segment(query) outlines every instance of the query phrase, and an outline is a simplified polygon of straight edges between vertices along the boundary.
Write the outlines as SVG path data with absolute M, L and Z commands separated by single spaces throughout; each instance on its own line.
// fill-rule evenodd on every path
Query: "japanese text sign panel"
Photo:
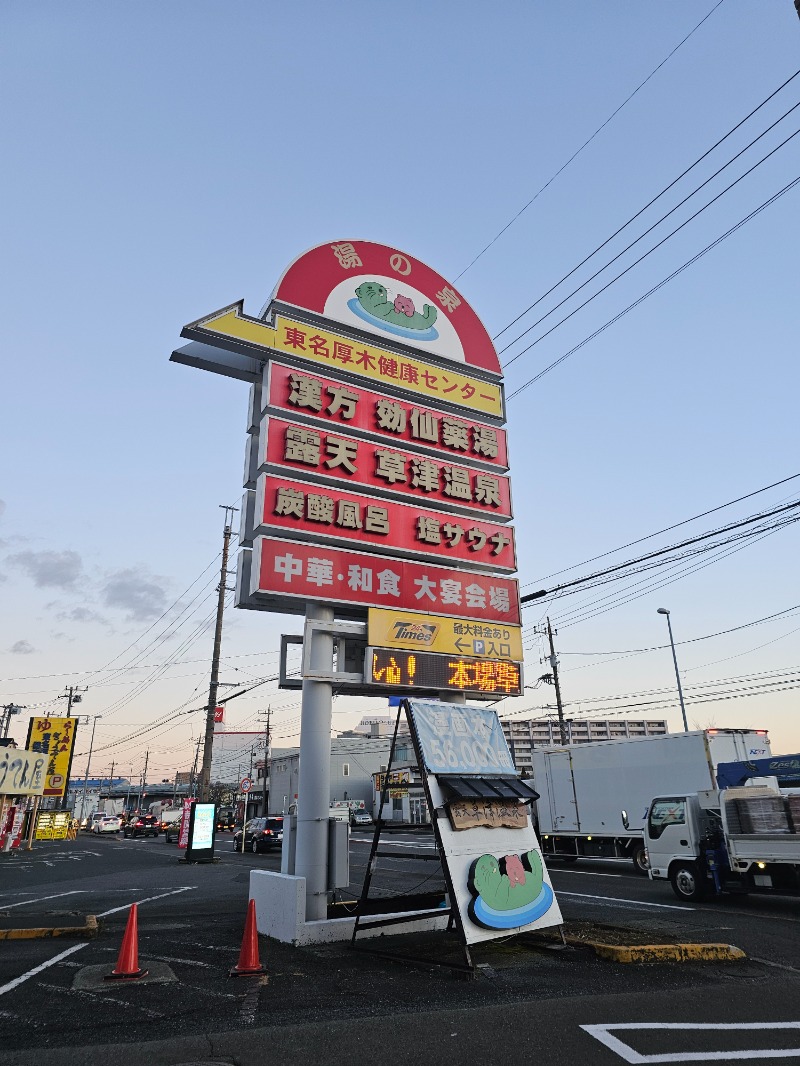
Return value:
M 224 346 L 223 337 L 241 341 L 249 347 L 273 351 L 312 362 L 325 364 L 369 381 L 376 386 L 393 386 L 422 397 L 427 397 L 496 418 L 504 419 L 503 391 L 499 385 L 448 367 L 444 368 L 336 333 L 277 315 L 274 327 L 243 314 L 239 305 L 225 308 L 187 325 L 182 332 L 184 336 Z M 464 363 L 453 363 L 452 367 L 462 367 Z
M 254 544 L 250 592 L 255 597 L 261 594 L 271 597 L 337 602 L 368 607 L 389 606 L 402 610 L 423 610 L 428 613 L 491 622 L 518 624 L 520 619 L 518 586 L 516 580 L 500 576 L 468 572 L 409 560 L 385 559 L 360 552 L 259 536 Z
M 496 696 L 516 696 L 522 694 L 523 685 L 521 664 L 507 660 L 475 659 L 414 650 L 392 649 L 367 647 L 366 682 L 390 687 L 440 691 L 453 691 Z
M 428 397 L 498 418 L 505 417 L 501 386 L 458 372 L 458 362 L 446 370 L 405 355 L 401 356 L 372 345 L 346 338 L 327 329 L 319 329 L 278 315 L 275 321 L 274 350 L 334 367 L 367 379 L 374 385 L 393 385 L 423 397 Z
M 490 828 L 501 827 L 516 829 L 525 829 L 528 824 L 528 811 L 526 805 L 517 801 L 509 801 L 489 799 L 453 801 L 447 804 L 447 811 L 451 826 L 454 830 L 459 831 L 481 826 Z
M 64 795 L 68 784 L 69 772 L 74 746 L 77 719 L 73 717 L 35 717 L 30 720 L 26 749 L 46 756 L 47 760 L 43 796 L 60 797 Z
M 281 363 L 269 361 L 265 373 L 264 403 L 270 408 L 321 420 L 352 432 L 360 431 L 390 440 L 395 444 L 413 444 L 467 461 L 473 461 L 505 470 L 508 466 L 507 437 L 504 430 L 469 419 L 436 413 L 405 400 L 361 388 L 330 377 L 307 374 Z
M 271 469 L 293 469 L 302 476 L 311 474 L 379 491 L 418 497 L 428 503 L 479 511 L 494 519 L 511 519 L 510 480 L 501 474 L 474 469 L 363 440 L 267 416 L 261 424 L 259 466 Z
M 465 705 L 455 705 L 411 699 L 409 705 L 427 772 L 434 774 L 517 774 L 511 755 L 496 712 Z
M 0 750 L 0 795 L 14 796 L 43 795 L 48 757 L 44 752 L 5 747 Z
M 416 506 L 347 492 L 333 490 L 307 483 L 261 474 L 257 488 L 256 518 L 257 532 L 277 528 L 313 536 L 315 540 L 332 539 L 358 542 L 364 549 L 391 554 L 401 552 L 433 556 L 474 567 L 512 571 L 516 569 L 513 529 L 470 518 L 462 518 L 420 508 Z
M 368 644 L 376 646 L 480 657 L 484 656 L 521 662 L 524 658 L 520 627 L 509 625 L 491 625 L 464 619 L 435 618 L 423 613 L 408 611 L 403 612 L 375 608 L 368 611 Z

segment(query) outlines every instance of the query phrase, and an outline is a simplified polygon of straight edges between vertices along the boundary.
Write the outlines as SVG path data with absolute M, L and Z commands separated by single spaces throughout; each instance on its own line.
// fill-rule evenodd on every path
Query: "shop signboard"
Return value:
M 375 498 L 350 491 L 336 490 L 292 479 L 263 474 L 258 481 L 254 534 L 274 535 L 275 530 L 284 530 L 289 537 L 306 538 L 316 543 L 355 542 L 363 549 L 382 554 L 432 558 L 464 567 L 510 572 L 516 569 L 513 529 L 475 518 L 464 518 L 409 504 Z
M 48 756 L 44 752 L 9 747 L 5 747 L 0 750 L 0 796 L 41 796 L 45 787 Z
M 371 391 L 353 383 L 344 384 L 332 376 L 307 372 L 280 362 L 270 361 L 266 367 L 262 398 L 265 410 L 276 416 L 323 424 L 338 431 L 355 432 L 386 446 L 420 448 L 451 459 L 465 458 L 477 464 L 501 471 L 508 469 L 507 439 L 505 431 L 497 425 L 475 420 L 471 413 L 447 414 L 446 404 L 441 404 L 441 413 L 429 405 L 422 406 L 411 400 L 384 392 Z
M 345 484 L 359 490 L 414 499 L 425 506 L 476 513 L 493 521 L 506 521 L 512 517 L 510 482 L 503 474 L 459 465 L 456 455 L 429 457 L 396 448 L 394 444 L 361 439 L 325 428 L 299 424 L 267 415 L 261 423 L 259 465 L 270 474 L 285 477 L 299 476 L 306 480 L 333 482 L 339 487 Z
M 71 818 L 70 812 L 49 811 L 51 812 L 40 812 L 37 816 L 35 834 L 35 840 L 52 840 L 67 839 Z
M 517 580 L 504 576 L 462 570 L 414 561 L 370 555 L 361 551 L 340 549 L 259 536 L 254 545 L 249 594 L 256 603 L 262 602 L 266 608 L 287 613 L 301 612 L 307 600 L 365 607 L 386 606 L 460 618 L 469 618 L 486 623 L 499 622 L 520 623 Z
M 524 658 L 520 626 L 506 624 L 486 624 L 465 618 L 450 618 L 436 617 L 420 612 L 370 608 L 368 615 L 368 644 L 380 647 L 427 651 L 450 655 L 463 655 L 521 662 Z
M 189 830 L 191 809 L 195 802 L 195 798 L 188 798 L 183 801 L 179 831 L 178 844 L 179 849 L 186 849 L 189 842 Z
M 523 691 L 523 679 L 521 663 L 485 658 L 471 658 L 420 651 L 367 647 L 366 658 L 366 683 L 393 689 L 414 689 L 438 692 L 454 691 L 502 697 L 522 695 Z
M 46 756 L 45 783 L 41 794 L 45 797 L 63 797 L 67 788 L 74 749 L 77 719 L 73 717 L 52 717 L 44 716 L 31 718 L 26 743 L 26 749 Z
M 184 861 L 189 862 L 212 862 L 214 858 L 214 848 L 216 827 L 215 804 L 196 802 L 191 805 L 189 817 L 188 838 Z
M 527 931 L 561 925 L 562 918 L 524 796 L 527 789 L 515 769 L 496 711 L 465 705 L 451 705 L 410 699 L 404 704 L 431 809 L 448 811 L 448 819 L 435 819 L 435 830 L 453 904 L 457 909 L 462 938 L 467 945 Z

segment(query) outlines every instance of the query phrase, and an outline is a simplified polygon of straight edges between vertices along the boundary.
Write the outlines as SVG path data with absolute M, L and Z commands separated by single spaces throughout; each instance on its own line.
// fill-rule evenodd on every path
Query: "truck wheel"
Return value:
M 705 897 L 706 891 L 702 873 L 694 862 L 680 862 L 673 865 L 670 871 L 670 879 L 675 896 L 681 901 L 700 901 Z
M 634 868 L 637 873 L 644 876 L 648 876 L 649 866 L 646 849 L 644 845 L 635 845 L 631 855 Z

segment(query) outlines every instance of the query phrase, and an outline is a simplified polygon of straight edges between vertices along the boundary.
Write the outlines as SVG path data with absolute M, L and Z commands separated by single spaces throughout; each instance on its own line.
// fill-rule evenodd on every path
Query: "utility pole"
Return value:
M 87 760 L 84 782 L 81 800 L 81 820 L 88 822 L 86 808 L 86 798 L 91 759 L 96 725 L 96 721 L 102 717 L 100 714 L 93 717 L 90 745 Z M 98 802 L 100 797 L 98 789 Z
M 546 629 L 536 626 L 534 632 L 539 635 L 547 635 L 549 642 L 550 654 L 547 658 L 551 667 L 552 675 L 544 675 L 538 680 L 553 684 L 555 689 L 561 744 L 567 745 L 568 739 L 558 674 L 558 662 L 554 646 L 553 633 L 549 617 L 548 616 Z
M 10 703 L 5 705 L 0 706 L 0 711 L 2 711 L 2 737 L 7 737 L 10 727 L 10 722 L 12 715 L 18 714 L 23 710 L 27 709 L 27 707 Z
M 271 739 L 270 728 L 271 706 L 269 704 L 266 715 L 265 736 L 264 769 L 263 770 L 263 815 L 265 818 L 268 814 L 269 793 L 268 778 L 270 769 L 271 757 L 270 758 Z
M 196 746 L 194 759 L 191 773 L 190 790 L 191 797 L 196 797 L 197 773 L 197 769 L 199 757 L 199 751 L 202 738 L 199 736 Z
M 207 710 L 200 782 L 200 802 L 208 802 L 210 797 L 210 779 L 213 745 L 214 719 L 217 702 L 219 665 L 225 595 L 228 590 L 226 585 L 229 548 L 232 531 L 231 527 L 232 515 L 239 509 L 228 505 L 219 505 L 225 512 L 225 523 L 223 535 L 223 545 L 215 629 Z
M 67 699 L 67 717 L 71 716 L 72 706 L 82 701 L 82 694 L 88 691 L 87 686 L 81 689 L 77 686 L 67 686 L 65 689 L 65 694 L 57 697 L 57 699 Z
M 144 791 L 146 787 L 146 779 L 149 756 L 149 749 L 146 753 L 145 763 L 140 785 L 138 809 L 141 814 L 144 794 Z

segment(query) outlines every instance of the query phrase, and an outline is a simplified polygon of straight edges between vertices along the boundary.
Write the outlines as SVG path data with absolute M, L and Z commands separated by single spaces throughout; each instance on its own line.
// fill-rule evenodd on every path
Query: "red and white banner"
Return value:
M 416 611 L 488 622 L 520 623 L 518 583 L 515 579 L 395 558 L 383 558 L 362 552 L 259 536 L 254 543 L 250 592 L 254 599 L 265 596 L 269 609 L 281 610 L 282 601 L 298 599 Z
M 311 475 L 380 492 L 417 498 L 427 504 L 440 505 L 448 509 L 473 510 L 493 519 L 510 519 L 512 514 L 509 478 L 501 474 L 455 464 L 449 457 L 446 461 L 391 447 L 390 442 L 378 444 L 315 426 L 301 425 L 268 415 L 262 421 L 260 429 L 260 468 L 282 472 L 292 471 L 302 477 Z
M 415 445 L 429 451 L 439 451 L 461 462 L 471 461 L 504 470 L 508 468 L 507 437 L 503 429 L 473 420 L 438 412 L 407 399 L 401 399 L 346 383 L 336 378 L 299 371 L 281 363 L 269 361 L 264 392 L 266 406 L 304 418 L 313 418 L 358 434 L 363 432 L 396 445 Z
M 470 567 L 514 571 L 516 567 L 514 532 L 512 528 L 458 515 L 339 490 L 332 490 L 315 484 L 263 474 L 258 478 L 255 519 L 257 534 L 276 528 L 311 537 L 317 542 L 328 540 L 353 541 L 370 551 L 395 556 L 397 552 L 435 558 L 440 562 L 451 560 Z

